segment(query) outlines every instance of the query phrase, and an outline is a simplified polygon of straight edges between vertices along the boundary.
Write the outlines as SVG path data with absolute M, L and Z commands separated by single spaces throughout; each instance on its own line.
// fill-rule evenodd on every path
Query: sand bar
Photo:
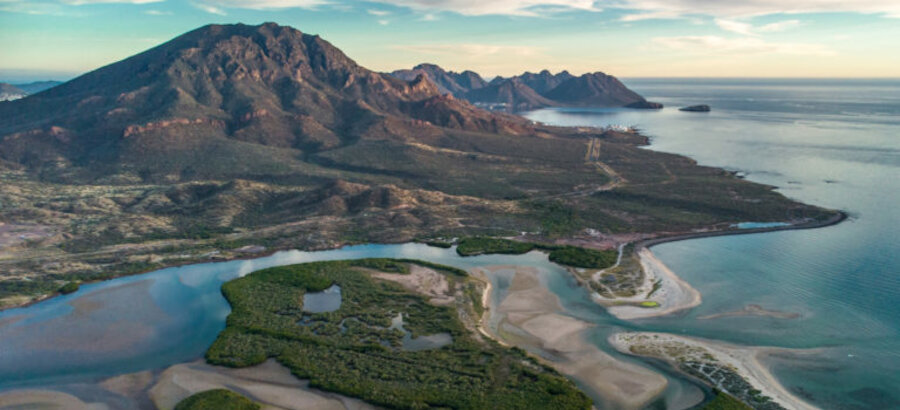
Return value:
M 519 346 L 540 348 L 554 358 L 547 363 L 562 373 L 568 375 L 605 400 L 604 407 L 632 409 L 643 408 L 663 392 L 667 384 L 665 377 L 648 369 L 633 364 L 620 361 L 607 354 L 585 339 L 585 331 L 594 325 L 582 320 L 565 315 L 558 298 L 539 279 L 535 269 L 522 267 L 492 267 L 484 270 L 496 274 L 513 272 L 513 277 L 507 294 L 492 313 L 498 320 L 493 337 Z
M 678 369 L 681 360 L 693 360 L 723 365 L 731 369 L 764 395 L 769 397 L 782 406 L 788 409 L 806 410 L 816 408 L 793 394 L 780 384 L 765 365 L 760 362 L 760 356 L 779 351 L 791 351 L 786 349 L 763 347 L 752 347 L 733 345 L 720 342 L 663 333 L 643 332 L 626 332 L 610 336 L 609 341 L 618 350 L 624 353 L 659 358 L 667 361 Z M 710 354 L 714 359 L 708 359 Z
M 663 316 L 686 310 L 699 305 L 702 301 L 701 293 L 679 277 L 652 253 L 649 249 L 643 247 L 636 251 L 645 274 L 643 283 L 639 287 L 636 296 L 628 297 L 605 298 L 596 293 L 592 296 L 596 302 L 607 307 L 608 312 L 620 319 L 629 320 Z M 647 308 L 634 305 L 646 302 L 656 302 L 658 307 Z M 659 280 L 659 289 L 654 292 L 652 290 L 654 285 Z

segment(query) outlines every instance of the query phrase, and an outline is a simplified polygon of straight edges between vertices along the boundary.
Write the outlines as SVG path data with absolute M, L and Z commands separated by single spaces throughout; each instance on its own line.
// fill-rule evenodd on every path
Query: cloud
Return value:
M 624 21 L 631 21 L 654 18 L 673 18 L 697 15 L 704 15 L 728 19 L 780 14 L 843 12 L 872 13 L 883 14 L 890 17 L 900 17 L 900 1 L 894 0 L 793 0 L 789 1 L 775 0 L 731 0 L 712 3 L 707 0 L 609 0 L 618 8 L 633 11 L 624 17 Z
M 317 6 L 325 5 L 331 2 L 327 0 L 205 0 L 203 4 L 220 9 L 231 8 L 237 8 L 259 10 L 272 10 L 290 8 L 313 8 Z
M 835 55 L 835 52 L 820 44 L 796 43 L 771 43 L 758 38 L 747 37 L 743 38 L 725 38 L 717 36 L 682 36 L 678 37 L 658 37 L 651 40 L 656 44 L 672 50 L 685 51 L 700 54 L 736 54 L 745 55 L 749 54 L 772 53 L 791 55 L 822 56 L 828 56 Z
M 193 6 L 199 9 L 208 13 L 213 14 L 224 16 L 228 14 L 223 10 L 224 9 L 209 4 L 201 3 L 192 3 Z
M 169 11 L 151 10 L 147 10 L 143 13 L 145 14 L 155 16 L 159 16 L 172 15 L 173 13 Z
M 469 16 L 494 15 L 529 16 L 539 16 L 547 12 L 573 11 L 577 10 L 584 11 L 601 11 L 597 4 L 601 1 L 593 0 L 373 0 L 380 3 L 403 7 L 426 13 L 447 12 L 453 12 Z
M 165 0 L 0 0 L 0 11 L 18 13 L 37 15 L 80 16 L 82 13 L 74 10 L 74 7 L 95 4 L 111 4 L 115 3 L 124 4 L 146 4 L 160 2 Z
M 371 9 L 367 10 L 368 14 L 376 16 L 386 16 L 391 14 L 391 12 L 383 10 L 378 10 Z
M 749 23 L 734 20 L 720 19 L 715 19 L 715 24 L 724 30 L 747 36 L 757 36 L 761 33 L 767 33 L 784 31 L 797 26 L 801 23 L 799 20 L 788 20 L 767 24 L 762 26 L 756 27 Z
M 778 32 L 786 30 L 800 25 L 802 23 L 798 20 L 784 20 L 786 21 L 777 22 L 764 25 L 758 28 L 757 31 L 762 32 Z
M 753 31 L 753 27 L 751 24 L 732 20 L 719 19 L 715 19 L 715 24 L 724 30 L 744 35 L 752 36 L 757 34 Z
M 477 58 L 489 56 L 500 56 L 507 55 L 523 57 L 524 56 L 534 56 L 539 54 L 540 50 L 539 48 L 528 46 L 517 46 L 465 43 L 463 44 L 443 44 L 421 45 L 406 45 L 394 46 L 393 48 L 406 51 L 423 54 L 456 56 L 463 55 L 473 58 Z
M 379 25 L 381 25 L 385 26 L 390 24 L 390 21 L 385 19 L 381 19 L 377 21 Z
M 134 4 L 144 4 L 155 3 L 160 2 L 165 0 L 61 0 L 61 3 L 75 6 L 95 4 L 111 4 L 115 3 Z

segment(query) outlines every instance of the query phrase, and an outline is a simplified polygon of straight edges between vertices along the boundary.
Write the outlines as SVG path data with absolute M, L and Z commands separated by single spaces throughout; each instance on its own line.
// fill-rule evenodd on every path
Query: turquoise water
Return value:
M 588 292 L 579 286 L 566 270 L 550 261 L 545 253 L 535 251 L 524 255 L 486 255 L 462 258 L 452 249 L 433 248 L 422 244 L 396 245 L 364 245 L 319 252 L 287 251 L 256 259 L 176 267 L 84 286 L 78 292 L 48 300 L 32 306 L 0 312 L 0 390 L 29 387 L 48 386 L 78 395 L 82 385 L 120 374 L 167 367 L 171 365 L 200 358 L 224 325 L 229 308 L 220 291 L 222 283 L 265 267 L 315 261 L 374 257 L 415 258 L 467 269 L 493 265 L 518 265 L 536 268 L 543 283 L 560 297 L 567 314 L 598 324 L 590 337 L 607 350 L 606 337 L 613 332 L 640 328 L 614 319 L 590 300 Z M 685 408 L 697 403 L 704 395 L 704 389 L 676 374 L 668 374 L 669 388 L 657 404 L 663 408 Z M 435 348 L 451 341 L 448 335 L 438 334 L 423 338 L 405 340 L 405 347 L 412 349 Z M 491 275 L 494 287 L 493 304 L 499 303 L 505 296 L 511 277 Z M 327 301 L 318 300 L 316 308 L 331 308 L 340 294 L 332 291 Z M 645 366 L 659 366 L 613 352 L 613 356 Z M 603 397 L 593 396 L 598 403 L 603 403 Z M 547 352 L 534 351 L 551 358 Z
M 770 359 L 775 375 L 792 390 L 825 408 L 900 408 L 900 276 L 897 233 L 900 154 L 900 82 L 811 83 L 726 81 L 685 83 L 655 80 L 628 83 L 640 92 L 671 107 L 661 111 L 625 110 L 544 110 L 528 114 L 534 119 L 563 124 L 594 125 L 638 125 L 653 137 L 653 149 L 687 154 L 706 164 L 744 172 L 749 179 L 777 186 L 787 195 L 803 201 L 850 212 L 851 220 L 825 229 L 710 238 L 663 244 L 652 249 L 665 263 L 703 293 L 703 304 L 682 315 L 630 323 L 614 319 L 592 301 L 567 273 L 539 251 L 520 256 L 496 255 L 461 258 L 451 249 L 433 248 L 418 244 L 356 246 L 316 253 L 288 251 L 257 259 L 177 267 L 85 286 L 77 292 L 24 308 L 0 312 L 0 390 L 20 387 L 77 385 L 124 373 L 160 368 L 199 358 L 223 327 L 229 308 L 220 291 L 221 283 L 264 267 L 312 261 L 372 257 L 417 258 L 464 268 L 513 264 L 537 267 L 547 287 L 560 296 L 567 313 L 597 324 L 590 338 L 607 352 L 606 336 L 620 330 L 659 330 L 748 344 L 816 349 L 813 355 Z M 670 387 L 655 407 L 678 409 L 692 406 L 704 392 L 693 383 L 668 372 Z M 755 303 L 768 310 L 801 314 L 796 320 L 753 316 L 701 320 L 701 316 L 738 310 Z M 700 115 L 676 111 L 678 106 L 701 103 L 712 104 L 713 112 Z M 494 276 L 495 302 L 503 298 L 509 278 Z M 612 353 L 616 357 L 666 371 L 665 365 Z
M 688 155 L 703 164 L 742 172 L 750 180 L 777 186 L 784 195 L 809 203 L 849 212 L 851 219 L 839 225 L 823 229 L 708 238 L 663 244 L 652 248 L 660 259 L 703 294 L 703 303 L 683 316 L 642 322 L 648 327 L 740 343 L 822 349 L 820 353 L 806 358 L 783 358 L 770 360 L 775 375 L 794 392 L 825 408 L 900 409 L 900 209 L 900 81 L 779 80 L 773 81 L 721 80 L 634 80 L 626 83 L 650 99 L 668 105 L 663 111 L 615 110 L 544 110 L 528 114 L 529 118 L 550 123 L 576 125 L 635 125 L 652 138 L 652 149 Z M 740 310 L 750 303 L 767 309 L 801 314 L 797 320 L 753 316 L 698 320 L 703 315 Z M 702 103 L 711 104 L 713 112 L 700 115 L 676 111 L 679 106 Z

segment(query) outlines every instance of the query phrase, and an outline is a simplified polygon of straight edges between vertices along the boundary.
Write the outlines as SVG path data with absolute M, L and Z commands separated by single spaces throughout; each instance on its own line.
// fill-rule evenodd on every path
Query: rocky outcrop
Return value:
M 626 108 L 645 109 L 662 109 L 664 104 L 643 100 L 639 101 L 625 105 Z
M 710 106 L 708 105 L 702 104 L 700 105 L 694 105 L 680 108 L 679 111 L 690 112 L 710 112 L 711 110 Z

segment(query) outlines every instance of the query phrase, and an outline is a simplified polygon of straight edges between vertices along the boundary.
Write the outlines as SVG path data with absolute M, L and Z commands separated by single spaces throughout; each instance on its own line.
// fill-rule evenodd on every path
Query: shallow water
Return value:
M 783 194 L 801 201 L 848 212 L 852 219 L 839 225 L 821 229 L 698 239 L 654 246 L 653 253 L 703 294 L 703 303 L 683 316 L 645 321 L 641 324 L 654 329 L 730 341 L 737 343 L 825 349 L 820 355 L 802 358 L 777 358 L 769 360 L 775 375 L 794 392 L 825 408 L 900 408 L 900 235 L 900 100 L 900 81 L 722 80 L 637 80 L 626 83 L 650 99 L 668 105 L 663 111 L 623 110 L 542 110 L 528 114 L 533 119 L 557 124 L 580 125 L 635 125 L 652 138 L 652 149 L 689 155 L 703 164 L 741 171 L 751 180 L 777 186 Z M 797 319 L 746 316 L 697 321 L 699 316 L 740 310 L 750 303 L 767 309 L 801 314 Z M 708 103 L 714 111 L 701 114 L 676 111 L 679 106 Z
M 544 110 L 529 115 L 543 121 L 577 125 L 636 124 L 654 137 L 652 148 L 690 155 L 704 164 L 745 171 L 749 179 L 778 186 L 785 194 L 803 201 L 851 212 L 852 220 L 826 229 L 709 238 L 664 244 L 652 248 L 659 258 L 704 294 L 703 304 L 683 315 L 631 323 L 619 321 L 594 304 L 568 273 L 539 252 L 516 256 L 494 254 L 461 259 L 452 249 L 433 248 L 418 244 L 356 246 L 321 252 L 288 251 L 257 259 L 184 266 L 83 286 L 80 291 L 24 308 L 0 312 L 0 389 L 93 381 L 114 375 L 164 367 L 199 358 L 223 327 L 229 308 L 219 289 L 223 282 L 266 267 L 311 261 L 376 257 L 416 258 L 466 269 L 490 265 L 520 265 L 536 267 L 544 283 L 559 296 L 567 314 L 598 324 L 590 332 L 590 340 L 617 358 L 668 371 L 665 365 L 617 354 L 606 342 L 607 335 L 622 330 L 666 331 L 742 343 L 807 348 L 825 348 L 812 357 L 780 357 L 769 360 L 777 377 L 794 391 L 826 408 L 898 408 L 900 356 L 900 284 L 897 235 L 900 150 L 898 135 L 900 87 L 892 82 L 875 86 L 830 84 L 823 92 L 808 84 L 711 83 L 686 85 L 652 82 L 632 85 L 650 98 L 673 106 L 659 112 L 638 110 Z M 669 388 L 654 408 L 687 408 L 704 393 L 694 383 L 668 373 Z M 767 309 L 801 314 L 797 319 L 745 316 L 697 321 L 698 316 L 741 310 L 750 303 Z M 677 112 L 677 105 L 711 103 L 714 112 L 701 114 Z M 494 274 L 495 302 L 502 298 L 510 279 Z M 850 98 L 846 104 L 809 99 Z
M 333 285 L 321 292 L 306 292 L 303 296 L 303 305 L 302 309 L 304 312 L 317 313 L 332 312 L 339 309 L 342 301 L 341 290 L 340 286 L 336 285 Z
M 183 266 L 83 286 L 78 292 L 48 300 L 32 306 L 0 312 L 0 390 L 25 387 L 69 385 L 94 382 L 113 375 L 166 367 L 201 357 L 223 327 L 229 308 L 220 291 L 221 283 L 265 267 L 324 260 L 353 259 L 373 257 L 414 258 L 468 269 L 494 265 L 517 265 L 535 267 L 543 283 L 560 298 L 567 314 L 599 324 L 592 330 L 591 339 L 605 347 L 606 337 L 613 332 L 635 327 L 611 317 L 599 306 L 591 302 L 587 291 L 579 286 L 565 269 L 549 261 L 547 255 L 536 251 L 523 255 L 485 255 L 462 258 L 452 249 L 435 248 L 420 244 L 363 245 L 318 252 L 285 251 L 257 259 Z M 677 375 L 669 375 L 670 387 L 659 403 L 694 402 L 704 395 L 701 389 Z M 404 348 L 414 349 L 436 348 L 450 341 L 441 334 L 412 339 L 408 334 L 404 341 Z M 497 304 L 506 293 L 510 278 L 502 275 L 489 275 L 495 290 L 492 301 Z M 143 332 L 122 337 L 127 323 L 139 325 Z M 624 360 L 649 366 L 638 359 L 610 352 Z M 104 344 L 96 345 L 97 334 Z M 602 403 L 602 397 L 594 395 L 595 399 Z

